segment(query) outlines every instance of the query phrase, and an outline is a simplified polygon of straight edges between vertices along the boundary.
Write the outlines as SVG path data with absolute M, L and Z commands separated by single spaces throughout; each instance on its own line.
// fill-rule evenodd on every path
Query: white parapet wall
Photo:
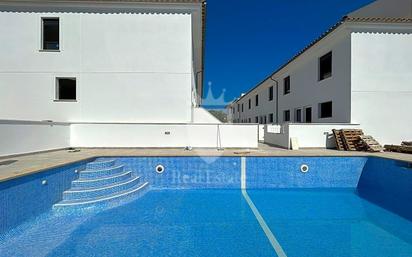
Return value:
M 148 124 L 137 124 L 129 123 L 125 124 L 115 123 L 67 123 L 32 121 L 22 121 L 0 120 L 0 156 L 6 156 L 75 147 L 110 148 L 134 147 L 161 148 L 178 148 L 182 147 L 205 148 L 258 148 L 258 126 L 245 124 L 157 124 L 152 123 Z
M 214 124 L 127 124 L 78 123 L 71 125 L 71 147 L 145 147 L 162 148 L 166 147 L 171 148 L 179 147 L 212 148 L 258 148 L 258 127 L 254 125 Z
M 300 148 L 335 148 L 336 146 L 334 137 L 331 129 L 360 129 L 360 124 L 338 124 L 340 123 L 332 124 L 310 123 L 312 124 L 287 123 L 289 124 L 277 125 L 267 125 L 265 128 L 265 143 L 289 149 L 291 140 L 293 138 L 297 139 Z
M 70 124 L 66 123 L 62 123 L 27 121 L 22 121 L 0 120 L 0 156 L 12 155 L 51 150 L 66 148 L 70 146 Z

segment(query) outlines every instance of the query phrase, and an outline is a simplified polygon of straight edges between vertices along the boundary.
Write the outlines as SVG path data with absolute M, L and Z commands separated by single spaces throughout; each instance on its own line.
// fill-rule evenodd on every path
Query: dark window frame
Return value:
M 271 88 L 270 86 L 268 90 L 269 90 L 268 94 L 269 92 L 269 101 L 273 101 L 274 97 L 273 90 L 273 86 L 271 86 Z
M 290 110 L 284 110 L 283 115 L 283 121 L 286 122 L 290 122 L 291 120 L 291 115 Z
M 274 114 L 272 113 L 270 114 L 269 115 L 269 123 L 273 123 L 274 121 Z
M 255 95 L 255 105 L 256 107 L 259 106 L 259 95 L 257 95 L 259 94 Z
M 41 51 L 44 51 L 59 52 L 61 48 L 60 42 L 61 40 L 60 34 L 61 30 L 60 25 L 60 18 L 58 17 L 42 17 L 41 20 Z M 57 21 L 57 25 L 58 29 L 57 33 L 57 41 L 52 41 L 45 39 L 51 36 L 49 35 L 50 36 L 45 35 L 46 31 L 45 26 L 46 26 L 46 22 L 53 22 Z M 53 46 L 53 42 L 55 46 L 54 48 Z
M 60 102 L 77 102 L 77 81 L 76 77 L 56 77 L 55 82 L 55 101 Z M 62 97 L 62 88 L 61 82 L 64 81 L 74 81 L 74 92 L 67 93 L 67 91 L 65 94 L 73 95 L 73 97 Z M 68 90 L 67 88 L 64 90 Z M 67 84 L 66 87 L 68 86 Z
M 251 104 L 252 106 L 251 101 L 251 99 L 248 100 L 248 105 L 249 111 L 251 108 Z
M 320 119 L 331 118 L 333 117 L 333 103 L 332 101 L 328 101 L 319 104 L 319 117 Z M 329 109 L 324 109 L 327 108 Z
M 301 108 L 297 108 L 296 110 L 295 108 L 295 116 L 294 114 L 295 122 L 298 123 L 302 123 L 302 113 L 303 113 Z
M 291 80 L 290 76 L 288 76 L 284 78 L 284 95 L 287 95 L 291 93 Z
M 332 77 L 333 73 L 333 52 L 331 51 L 326 54 L 320 57 L 318 63 L 318 80 L 321 81 Z

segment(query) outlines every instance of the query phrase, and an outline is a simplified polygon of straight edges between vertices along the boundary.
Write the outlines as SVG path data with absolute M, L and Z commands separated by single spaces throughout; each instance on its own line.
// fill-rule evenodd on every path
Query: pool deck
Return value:
M 125 148 L 105 149 L 101 148 L 97 149 L 80 149 L 80 151 L 71 153 L 66 150 L 59 150 L 47 152 L 0 158 L 0 182 L 35 173 L 76 162 L 97 157 L 128 156 L 198 156 L 264 156 L 268 157 L 297 156 L 341 156 L 345 157 L 350 156 L 373 156 L 394 159 L 403 161 L 412 162 L 412 154 L 392 153 L 387 152 L 383 153 L 350 152 L 322 149 L 306 149 L 293 151 L 291 150 L 286 150 L 261 144 L 258 149 L 227 149 L 220 151 L 213 149 L 195 149 L 188 151 L 181 149 L 149 149 Z

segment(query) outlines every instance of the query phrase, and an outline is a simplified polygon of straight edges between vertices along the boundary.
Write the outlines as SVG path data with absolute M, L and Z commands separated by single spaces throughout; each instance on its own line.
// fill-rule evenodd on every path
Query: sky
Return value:
M 319 36 L 335 24 L 345 15 L 373 1 L 371 0 L 207 0 L 206 42 L 205 51 L 205 70 L 204 97 L 206 97 L 210 84 L 215 98 L 225 91 L 225 101 L 229 102 L 255 86 Z

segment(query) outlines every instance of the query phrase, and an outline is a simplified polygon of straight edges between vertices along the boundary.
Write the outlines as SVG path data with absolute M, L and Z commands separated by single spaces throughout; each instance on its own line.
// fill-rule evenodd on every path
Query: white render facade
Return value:
M 370 134 L 383 144 L 398 144 L 403 140 L 412 140 L 412 116 L 407 114 L 412 107 L 412 18 L 407 18 L 376 21 L 361 19 L 353 17 L 344 21 L 326 35 L 312 45 L 291 61 L 237 100 L 228 106 L 233 122 L 240 123 L 280 124 L 285 123 L 320 123 L 359 124 L 366 133 Z M 321 57 L 331 53 L 332 74 L 321 80 Z M 290 77 L 290 93 L 285 86 L 285 80 Z M 259 99 L 258 107 L 255 101 L 257 94 Z M 273 98 L 268 97 L 273 89 Z M 249 100 L 251 100 L 251 107 L 249 110 Z
M 194 1 L 181 4 L 170 4 L 166 1 L 155 3 L 96 1 L 58 1 L 43 3 L 39 1 L 20 3 L 20 1 L 0 1 L 0 23 L 4 25 L 0 29 L 0 38 L 2 45 L 0 52 L 0 81 L 1 85 L 0 104 L 0 115 L 1 119 L 70 121 L 97 122 L 159 122 L 188 123 L 193 121 L 192 109 L 198 105 L 201 93 L 202 59 L 202 3 Z M 56 18 L 59 23 L 59 50 L 44 50 L 42 46 L 42 20 L 46 18 Z M 56 78 L 74 78 L 76 82 L 76 98 L 71 101 L 62 101 L 56 98 Z
M 205 12 L 206 4 L 204 0 L 122 0 L 118 1 L 104 0 L 53 0 L 49 1 L 35 0 L 0 0 L 0 82 L 0 156 L 73 147 L 203 147 L 213 148 L 234 147 L 257 147 L 257 126 L 243 126 L 223 125 L 200 106 L 202 95 Z M 240 141 L 236 139 L 236 131 L 252 135 Z

